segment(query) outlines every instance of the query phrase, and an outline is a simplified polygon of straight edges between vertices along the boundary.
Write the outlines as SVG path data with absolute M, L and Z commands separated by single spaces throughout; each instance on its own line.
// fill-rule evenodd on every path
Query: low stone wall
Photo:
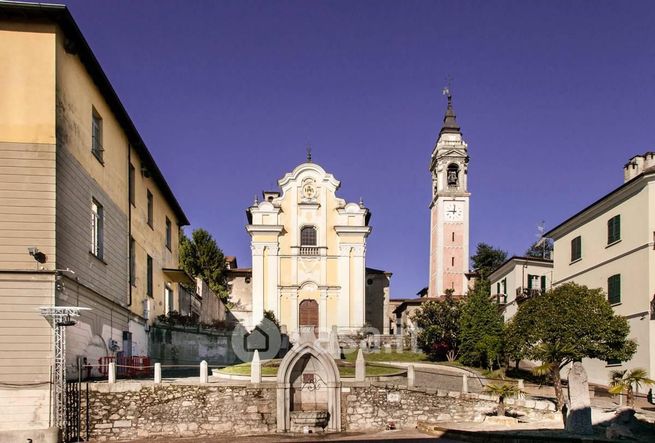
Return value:
M 406 429 L 415 428 L 418 421 L 430 423 L 461 421 L 482 421 L 486 415 L 493 412 L 498 404 L 495 397 L 482 394 L 464 394 L 433 389 L 421 389 L 372 383 L 346 388 L 342 391 L 342 424 L 348 431 L 377 430 L 385 429 L 389 422 L 393 422 L 396 427 Z M 543 419 L 554 418 L 555 404 L 546 401 L 507 399 L 508 410 L 512 410 L 528 419 Z
M 276 431 L 276 388 L 274 382 L 254 385 L 248 383 L 210 384 L 191 383 L 157 384 L 150 382 L 120 382 L 115 384 L 88 383 L 88 402 L 82 394 L 82 436 L 86 431 L 85 418 L 88 404 L 89 420 L 89 437 L 95 441 L 120 440 L 166 436 L 192 437 L 226 434 L 268 434 Z M 497 404 L 494 397 L 480 394 L 464 394 L 432 389 L 420 389 L 374 382 L 344 383 L 341 395 L 342 429 L 347 431 L 384 430 L 389 422 L 393 422 L 397 428 L 415 428 L 418 422 L 433 423 L 457 421 L 481 421 L 486 414 L 493 412 Z M 507 399 L 508 408 L 530 420 L 555 418 L 554 405 L 547 401 Z
M 178 436 L 182 437 L 205 436 L 229 433 L 263 433 L 276 432 L 276 393 L 274 385 L 257 387 L 245 385 L 231 386 L 208 384 L 165 384 L 121 382 L 116 384 L 90 383 L 88 399 L 89 415 L 89 437 L 94 441 L 121 440 L 161 436 Z M 85 413 L 87 405 L 83 394 L 82 417 Z M 87 431 L 84 427 L 82 435 Z

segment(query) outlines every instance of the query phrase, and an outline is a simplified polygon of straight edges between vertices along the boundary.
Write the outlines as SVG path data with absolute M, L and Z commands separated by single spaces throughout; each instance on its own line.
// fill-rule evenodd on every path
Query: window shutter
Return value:
M 500 282 L 497 282 L 497 294 L 500 294 L 501 292 L 501 286 Z
M 611 304 L 616 304 L 621 302 L 621 287 L 620 274 L 616 274 L 608 278 L 608 302 Z
M 541 277 L 541 289 L 542 291 L 546 291 L 546 277 L 547 276 L 543 275 Z
M 532 285 L 533 277 L 532 275 L 528 274 L 528 282 L 527 280 L 528 286 L 528 290 L 530 290 L 532 289 Z

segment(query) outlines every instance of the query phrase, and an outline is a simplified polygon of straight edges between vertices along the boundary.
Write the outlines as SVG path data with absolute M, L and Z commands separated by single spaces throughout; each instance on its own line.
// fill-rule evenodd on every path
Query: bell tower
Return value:
M 469 266 L 469 194 L 467 186 L 467 170 L 469 158 L 466 143 L 463 139 L 452 104 L 452 95 L 447 87 L 443 91 L 447 98 L 447 107 L 440 132 L 431 156 L 430 169 L 432 184 L 432 197 L 430 205 L 431 220 L 430 241 L 430 267 L 428 297 L 443 296 L 447 290 L 452 290 L 454 294 L 463 295 L 467 292 L 467 274 Z

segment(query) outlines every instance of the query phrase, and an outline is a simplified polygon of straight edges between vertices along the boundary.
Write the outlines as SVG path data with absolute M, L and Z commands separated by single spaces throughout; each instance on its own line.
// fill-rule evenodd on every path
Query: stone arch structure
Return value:
M 302 429 L 302 425 L 314 426 L 310 422 L 312 417 L 324 416 L 327 412 L 327 424 L 324 428 L 329 431 L 341 431 L 341 382 L 338 368 L 332 356 L 314 341 L 302 341 L 290 350 L 280 363 L 277 378 L 277 432 L 285 432 Z M 310 399 L 305 403 L 304 394 L 309 394 Z M 305 422 L 295 422 L 300 416 Z

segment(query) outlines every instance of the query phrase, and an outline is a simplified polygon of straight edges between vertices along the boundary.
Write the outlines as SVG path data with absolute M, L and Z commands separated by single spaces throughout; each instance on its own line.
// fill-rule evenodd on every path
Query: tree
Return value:
M 553 243 L 552 239 L 542 238 L 542 239 L 532 244 L 525 253 L 525 256 L 530 257 L 540 258 L 547 259 L 551 259 L 552 254 L 553 250 Z
M 542 365 L 534 372 L 548 375 L 553 383 L 557 398 L 557 406 L 561 409 L 565 402 L 561 384 L 560 372 L 568 363 L 588 358 L 624 361 L 629 360 L 636 351 L 636 343 L 628 339 L 629 327 L 626 319 L 614 313 L 601 289 L 592 289 L 573 283 L 566 283 L 528 300 L 519 306 L 518 312 L 509 322 L 505 338 L 508 346 L 516 357 L 541 361 Z
M 487 279 L 492 271 L 503 263 L 507 258 L 507 252 L 493 247 L 491 245 L 484 243 L 479 243 L 476 250 L 476 254 L 471 257 L 474 270 L 478 272 L 481 280 Z
M 502 352 L 504 321 L 497 304 L 493 302 L 489 295 L 489 280 L 482 280 L 477 283 L 475 289 L 469 293 L 463 306 L 460 321 L 460 361 L 465 364 L 492 369 L 494 365 L 499 363 Z
M 451 360 L 455 358 L 458 353 L 460 325 L 461 302 L 453 297 L 451 293 L 447 293 L 441 301 L 429 301 L 422 304 L 421 308 L 415 311 L 414 316 L 414 320 L 419 330 L 417 337 L 417 341 L 419 346 L 430 360 L 443 360 L 447 359 Z
M 514 397 L 521 393 L 521 391 L 517 385 L 512 384 L 508 383 L 496 384 L 490 383 L 484 387 L 484 392 L 493 395 L 498 396 L 499 400 L 496 413 L 499 416 L 505 416 L 505 399 L 509 397 Z
M 610 385 L 608 392 L 614 395 L 626 393 L 627 406 L 634 407 L 634 391 L 633 386 L 635 386 L 638 391 L 642 384 L 647 385 L 655 384 L 655 380 L 648 378 L 647 373 L 644 369 L 637 368 L 632 370 L 620 370 L 612 371 L 610 377 Z
M 199 228 L 194 230 L 190 238 L 186 237 L 183 232 L 180 238 L 180 262 L 182 269 L 195 278 L 198 277 L 202 278 L 216 295 L 220 297 L 223 302 L 227 301 L 228 296 L 226 280 L 226 271 L 227 267 L 224 255 L 223 253 L 210 233 L 203 229 Z

